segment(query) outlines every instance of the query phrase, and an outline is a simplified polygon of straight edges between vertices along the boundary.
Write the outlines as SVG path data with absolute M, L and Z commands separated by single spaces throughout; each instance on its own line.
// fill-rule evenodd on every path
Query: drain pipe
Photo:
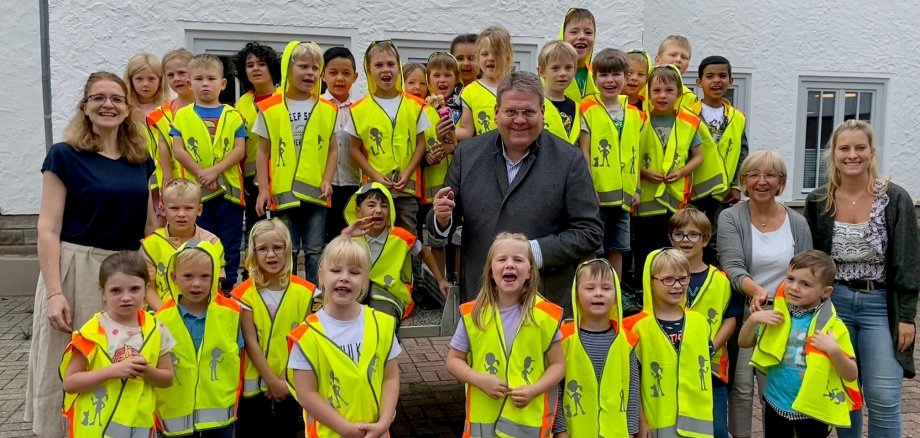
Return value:
M 52 108 L 51 85 L 50 48 L 49 11 L 48 0 L 39 0 L 40 27 L 41 61 L 41 81 L 43 97 L 43 115 L 46 150 L 50 149 L 53 142 L 52 135 L 52 127 L 51 114 Z

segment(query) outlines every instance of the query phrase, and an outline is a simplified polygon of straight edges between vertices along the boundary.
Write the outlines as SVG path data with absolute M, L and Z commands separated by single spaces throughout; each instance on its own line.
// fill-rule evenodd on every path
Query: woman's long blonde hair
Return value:
M 285 243 L 284 253 L 279 256 L 284 260 L 284 266 L 277 276 L 283 288 L 287 286 L 293 271 L 293 257 L 292 244 L 289 230 L 278 218 L 273 219 L 265 219 L 255 223 L 248 237 L 245 259 L 245 266 L 257 289 L 263 289 L 269 284 L 269 280 L 266 275 L 259 267 L 256 252 L 255 240 L 258 236 L 269 233 L 277 233 Z
M 843 122 L 836 126 L 829 142 L 825 157 L 826 171 L 827 178 L 826 183 L 826 193 L 818 199 L 824 202 L 824 214 L 834 215 L 836 211 L 835 195 L 837 190 L 842 185 L 842 177 L 835 164 L 834 159 L 838 138 L 841 133 L 849 131 L 860 131 L 866 135 L 871 153 L 871 161 L 868 169 L 869 177 L 866 189 L 869 194 L 876 196 L 875 184 L 881 177 L 878 171 L 876 148 L 874 140 L 874 130 L 868 122 L 861 120 L 851 119 Z M 887 180 L 885 186 L 879 191 L 883 193 L 887 190 Z
M 491 271 L 491 264 L 493 260 L 496 246 L 504 241 L 517 241 L 526 248 L 527 258 L 530 264 L 530 278 L 524 283 L 520 301 L 523 306 L 523 322 L 527 324 L 535 324 L 532 310 L 539 295 L 538 287 L 540 282 L 539 273 L 534 263 L 532 251 L 527 237 L 519 233 L 510 233 L 504 232 L 497 235 L 490 248 L 487 257 L 482 278 L 482 286 L 475 302 L 472 315 L 474 323 L 480 330 L 489 322 L 489 318 L 495 318 L 498 305 L 498 296 L 499 292 Z M 488 310 L 488 315 L 482 315 Z
M 84 112 L 85 106 L 91 87 L 98 82 L 109 81 L 119 85 L 124 95 L 128 96 L 128 89 L 124 81 L 115 74 L 103 71 L 90 74 L 84 86 L 83 94 L 76 107 L 76 112 L 64 130 L 63 135 L 63 140 L 79 151 L 97 152 L 101 150 L 99 143 L 99 137 L 93 130 L 93 125 L 89 118 Z M 137 164 L 145 162 L 149 158 L 147 150 L 147 136 L 139 110 L 134 105 L 126 104 L 127 115 L 118 128 L 116 141 L 119 154 L 131 163 Z

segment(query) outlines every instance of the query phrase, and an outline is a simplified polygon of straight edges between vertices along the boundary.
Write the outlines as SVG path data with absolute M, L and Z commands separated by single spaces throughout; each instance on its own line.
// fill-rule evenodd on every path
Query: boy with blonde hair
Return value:
M 544 121 L 547 131 L 574 145 L 578 139 L 581 129 L 581 118 L 578 103 L 564 94 L 574 77 L 578 55 L 573 46 L 566 42 L 559 40 L 554 40 L 544 45 L 539 54 L 537 71 L 543 81 L 544 87 Z
M 685 36 L 677 35 L 669 35 L 660 43 L 655 60 L 656 65 L 670 64 L 676 66 L 680 72 L 681 76 L 685 75 L 691 58 L 692 50 L 690 42 Z M 687 106 L 698 102 L 699 98 L 687 86 L 682 86 L 676 105 L 676 109 L 682 106 Z

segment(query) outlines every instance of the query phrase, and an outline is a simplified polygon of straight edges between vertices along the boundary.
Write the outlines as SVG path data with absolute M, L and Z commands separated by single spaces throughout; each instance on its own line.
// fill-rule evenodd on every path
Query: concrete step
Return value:
M 31 255 L 11 255 L 5 254 L 0 256 L 0 278 L 4 279 L 0 283 L 0 296 L 34 295 L 39 272 L 39 265 L 37 256 Z

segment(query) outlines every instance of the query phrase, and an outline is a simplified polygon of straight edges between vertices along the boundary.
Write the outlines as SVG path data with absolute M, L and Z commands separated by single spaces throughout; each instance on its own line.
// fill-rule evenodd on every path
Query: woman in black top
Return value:
M 120 250 L 137 250 L 143 237 L 155 228 L 153 209 L 147 182 L 154 168 L 148 156 L 139 113 L 126 102 L 127 88 L 118 76 L 106 71 L 89 75 L 76 113 L 64 131 L 64 142 L 52 145 L 43 164 L 42 196 L 38 224 L 38 252 L 41 271 L 36 291 L 25 415 L 27 421 L 33 421 L 33 431 L 40 436 L 60 435 L 62 428 L 60 412 L 62 388 L 58 372 L 59 361 L 69 341 L 73 328 L 82 326 L 92 315 L 102 309 L 98 280 L 99 266 L 106 256 Z
M 900 437 L 902 425 L 900 407 L 902 379 L 914 377 L 913 350 L 915 331 L 914 323 L 920 279 L 917 264 L 920 258 L 920 234 L 913 202 L 904 189 L 880 177 L 876 167 L 876 153 L 871 126 L 866 121 L 848 120 L 837 126 L 832 135 L 828 158 L 827 184 L 808 195 L 805 214 L 814 239 L 814 247 L 830 254 L 837 265 L 836 280 L 831 298 L 838 314 L 845 323 L 856 353 L 863 397 L 869 409 L 869 437 Z M 852 428 L 837 430 L 839 438 L 862 437 L 862 412 L 858 409 L 851 414 Z

